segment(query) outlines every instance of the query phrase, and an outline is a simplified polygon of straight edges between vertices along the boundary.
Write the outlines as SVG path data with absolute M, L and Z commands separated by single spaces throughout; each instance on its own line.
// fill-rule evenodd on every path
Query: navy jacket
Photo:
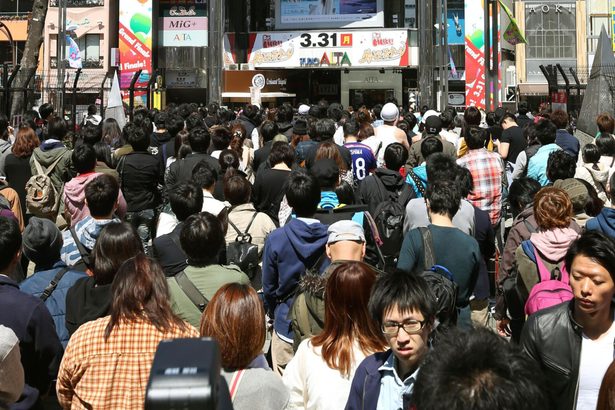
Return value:
M 266 240 L 263 252 L 262 274 L 265 308 L 269 315 L 274 318 L 274 329 L 280 335 L 292 341 L 293 335 L 288 315 L 300 277 L 304 274 L 305 270 L 313 267 L 324 252 L 327 239 L 327 225 L 316 223 L 309 225 L 299 219 L 291 219 L 286 225 L 271 232 Z M 321 270 L 325 267 L 325 263 L 322 264 Z
M 587 221 L 585 228 L 587 231 L 594 230 L 599 231 L 611 237 L 615 238 L 615 209 L 608 207 L 604 207 L 598 216 Z
M 69 334 L 65 324 L 66 306 L 66 295 L 68 291 L 78 279 L 88 276 L 83 272 L 70 270 L 65 272 L 54 291 L 46 301 L 45 304 L 53 318 L 55 325 L 55 329 L 62 344 L 65 348 L 69 339 Z M 29 277 L 19 284 L 21 291 L 39 298 L 40 296 L 60 270 L 67 267 L 64 262 L 59 261 L 54 264 L 52 268 L 47 270 L 35 270 L 35 274 Z
M 0 275 L 0 324 L 12 329 L 19 340 L 20 346 L 21 360 L 24 370 L 26 387 L 19 402 L 35 401 L 37 395 L 46 393 L 50 386 L 51 381 L 56 378 L 63 352 L 62 346 L 55 330 L 53 319 L 41 299 L 27 294 L 19 290 L 19 286 L 16 282 L 4 275 Z
M 568 154 L 574 157 L 576 162 L 580 149 L 580 143 L 578 139 L 563 129 L 558 129 L 556 132 L 556 139 L 555 143 L 560 147 Z
M 344 410 L 376 410 L 381 386 L 380 380 L 382 376 L 378 369 L 384 364 L 391 353 L 391 349 L 389 351 L 376 353 L 365 358 L 358 367 L 353 378 L 347 403 Z

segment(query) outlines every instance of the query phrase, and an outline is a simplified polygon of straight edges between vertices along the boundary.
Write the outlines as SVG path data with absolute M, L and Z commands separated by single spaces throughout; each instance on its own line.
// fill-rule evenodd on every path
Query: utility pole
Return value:
M 433 13 L 433 0 L 418 0 L 417 3 L 422 4 L 422 7 L 417 6 L 419 26 L 419 47 L 422 51 L 419 69 L 419 103 L 417 107 L 419 111 L 423 104 L 433 108 L 435 99 L 433 87 L 434 83 L 434 71 L 435 59 L 433 35 L 434 14 Z
M 222 77 L 223 61 L 221 47 L 223 43 L 223 38 L 225 19 L 225 5 L 223 0 L 209 0 L 208 20 L 209 30 L 208 53 L 208 102 L 221 102 Z
M 64 82 L 66 70 L 65 65 L 66 37 L 66 22 L 67 0 L 58 0 L 58 28 L 56 62 L 57 60 L 57 85 L 56 89 L 57 95 L 57 104 L 56 109 L 61 111 L 63 119 L 64 116 L 64 94 L 65 86 Z

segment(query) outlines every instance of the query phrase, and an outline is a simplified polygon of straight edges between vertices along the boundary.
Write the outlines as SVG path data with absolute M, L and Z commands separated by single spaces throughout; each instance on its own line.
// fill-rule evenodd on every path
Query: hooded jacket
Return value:
M 67 182 L 64 187 L 63 200 L 64 201 L 65 213 L 68 217 L 67 219 L 70 223 L 72 228 L 80 221 L 91 214 L 88 207 L 85 203 L 85 189 L 87 184 L 103 173 L 91 172 L 85 174 L 81 174 Z M 126 213 L 127 204 L 120 189 L 118 197 L 118 207 L 117 212 L 119 216 L 123 218 Z
M 373 174 L 366 177 L 362 182 L 359 188 L 359 194 L 361 202 L 367 205 L 370 213 L 373 216 L 378 205 L 386 199 L 381 191 L 377 177 L 382 183 L 387 191 L 399 193 L 405 189 L 413 189 L 408 185 L 406 183 L 400 173 L 386 168 L 377 168 Z M 412 194 L 409 197 L 408 201 L 416 196 Z
M 38 161 L 44 171 L 54 163 L 58 158 L 62 158 L 49 174 L 52 183 L 58 194 L 60 195 L 62 191 L 64 183 L 72 178 L 73 175 L 77 175 L 72 170 L 71 151 L 67 148 L 58 140 L 50 139 L 45 141 L 38 147 L 34 150 L 30 160 L 30 164 L 32 175 L 39 175 L 34 160 Z
M 601 232 L 611 237 L 615 238 L 615 209 L 608 207 L 604 207 L 598 216 L 588 221 L 585 226 L 586 230 L 596 230 Z
M 76 224 L 74 229 L 79 240 L 88 251 L 92 250 L 101 231 L 106 225 L 112 222 L 120 222 L 120 219 L 95 219 L 90 216 L 88 216 Z M 70 231 L 68 230 L 63 232 L 63 245 L 61 251 L 61 260 L 69 266 L 74 266 L 82 259 L 77 246 Z
M 606 192 L 606 187 L 608 183 L 609 173 L 609 168 L 601 162 L 595 164 L 585 163 L 581 166 L 577 167 L 574 178 L 581 179 L 587 182 L 593 186 L 597 193 L 599 198 L 605 203 L 609 202 Z M 598 169 L 594 169 L 595 165 Z
M 532 233 L 529 240 L 549 271 L 560 265 L 561 265 L 571 243 L 574 240 L 579 236 L 578 232 L 571 228 L 563 228 Z M 539 274 L 537 265 L 527 254 L 527 252 L 522 243 L 515 252 L 515 259 L 519 272 L 528 294 L 531 290 L 533 286 L 539 283 Z
M 111 291 L 111 284 L 101 285 L 96 285 L 94 277 L 86 277 L 76 281 L 74 285 L 69 289 L 66 295 L 66 328 L 70 336 L 84 323 L 104 317 L 108 314 L 111 303 L 112 294 Z
M 426 165 L 423 165 L 412 168 L 411 170 L 416 176 L 418 180 L 422 185 L 423 190 L 426 190 L 428 181 L 427 182 L 427 178 Z M 409 171 L 406 177 L 406 183 L 410 185 L 413 189 L 415 193 L 416 198 L 422 198 L 423 196 L 420 190 L 417 186 Z
M 283 227 L 277 229 L 270 233 L 265 242 L 262 267 L 264 301 L 266 310 L 270 316 L 274 318 L 274 329 L 280 337 L 289 343 L 293 342 L 293 333 L 291 329 L 291 322 L 288 316 L 301 275 L 308 269 L 313 268 L 323 254 L 327 240 L 327 226 L 317 222 L 309 224 L 299 219 L 293 219 Z

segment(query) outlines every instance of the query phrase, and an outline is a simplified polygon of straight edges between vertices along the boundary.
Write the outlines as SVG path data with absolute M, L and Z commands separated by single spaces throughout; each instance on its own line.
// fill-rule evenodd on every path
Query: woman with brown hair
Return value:
M 345 181 L 352 186 L 355 186 L 354 177 L 351 170 L 348 167 L 346 163 L 342 157 L 339 150 L 334 142 L 323 142 L 318 146 L 315 157 L 314 161 L 322 159 L 331 159 L 335 161 L 340 171 L 340 177 L 342 181 Z
M 324 296 L 325 306 L 324 328 L 320 334 L 301 343 L 294 357 L 286 367 L 283 380 L 290 393 L 289 408 L 316 409 L 344 408 L 349 394 L 352 380 L 356 369 L 365 357 L 384 350 L 386 343 L 383 334 L 368 312 L 368 302 L 371 290 L 376 280 L 377 274 L 373 268 L 362 262 L 348 262 L 337 267 L 327 279 Z
M 238 120 L 231 125 L 230 130 L 232 137 L 229 148 L 237 153 L 240 159 L 240 170 L 246 174 L 247 178 L 250 183 L 254 183 L 254 172 L 252 166 L 254 158 L 254 149 L 245 145 L 247 134 L 246 128 Z
M 9 184 L 17 193 L 21 202 L 22 215 L 26 216 L 26 196 L 25 185 L 32 175 L 30 165 L 30 159 L 34 149 L 40 145 L 40 141 L 34 130 L 24 123 L 19 128 L 11 151 L 6 158 L 4 164 L 4 169 L 0 171 L 0 175 L 4 174 Z
M 143 409 L 145 390 L 156 349 L 162 340 L 186 337 L 198 337 L 198 331 L 177 317 L 171 310 L 167 282 L 159 265 L 141 253 L 123 263 L 113 281 L 112 288 L 112 300 L 109 315 L 82 325 L 71 338 L 65 352 L 58 375 L 57 388 L 58 399 L 63 408 L 122 409 Z
M 200 330 L 201 336 L 211 337 L 217 341 L 220 347 L 222 366 L 222 374 L 228 384 L 235 410 L 273 410 L 285 408 L 288 401 L 288 393 L 278 376 L 268 367 L 262 351 L 265 340 L 265 314 L 262 302 L 253 288 L 245 284 L 231 283 L 223 286 L 217 291 L 208 304 L 202 316 Z

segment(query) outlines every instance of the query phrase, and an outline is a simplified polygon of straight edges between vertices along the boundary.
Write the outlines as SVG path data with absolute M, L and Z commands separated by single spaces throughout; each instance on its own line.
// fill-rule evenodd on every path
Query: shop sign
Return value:
M 573 3 L 568 3 L 566 4 L 526 4 L 526 13 L 529 14 L 539 14 L 537 13 L 547 14 L 551 12 L 558 13 L 573 13 L 573 9 L 574 7 Z
M 287 92 L 287 79 L 285 71 L 275 70 L 265 70 L 261 71 L 249 70 L 225 70 L 223 73 L 224 92 L 248 92 L 251 88 L 260 89 L 262 93 L 281 92 Z
M 167 70 L 166 75 L 165 82 L 167 88 L 197 88 L 197 72 L 194 70 Z
M 455 106 L 464 106 L 465 104 L 465 94 L 462 92 L 449 92 L 448 97 L 448 105 Z
M 208 19 L 206 16 L 206 9 L 204 4 L 161 6 L 161 12 L 159 20 L 159 42 L 162 47 L 206 47 L 208 44 Z
M 248 60 L 254 67 L 267 68 L 300 68 L 367 67 L 403 67 L 409 65 L 408 39 L 407 30 L 379 30 L 377 31 L 322 31 L 262 32 L 250 34 L 250 47 L 248 51 Z M 233 51 L 227 49 L 233 42 L 225 38 L 224 45 L 225 64 L 233 63 Z
M 567 112 L 567 101 L 568 101 L 566 92 L 564 91 L 559 91 L 557 92 L 552 92 L 551 95 L 551 108 L 553 111 L 557 110 L 561 110 L 565 112 Z

